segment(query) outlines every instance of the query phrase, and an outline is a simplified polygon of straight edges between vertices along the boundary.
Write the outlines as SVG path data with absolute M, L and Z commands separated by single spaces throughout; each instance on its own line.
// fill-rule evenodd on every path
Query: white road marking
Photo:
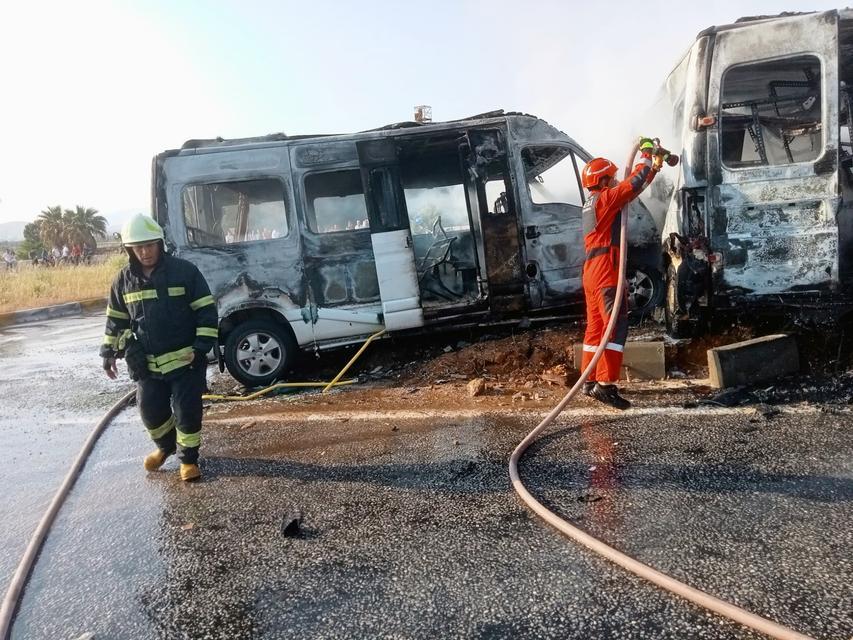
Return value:
M 483 410 L 473 409 L 451 410 L 394 410 L 382 411 L 370 410 L 324 411 L 315 413 L 294 411 L 294 406 L 283 407 L 281 414 L 249 415 L 241 417 L 218 417 L 214 414 L 206 416 L 205 422 L 223 424 L 242 424 L 251 421 L 258 423 L 285 422 L 317 422 L 341 420 L 356 421 L 446 419 L 460 418 L 471 419 L 504 416 L 542 420 L 549 412 L 542 410 Z M 554 424 L 573 418 L 592 418 L 605 419 L 619 417 L 653 416 L 661 415 L 682 417 L 744 415 L 751 413 L 754 407 L 700 407 L 687 409 L 677 406 L 663 407 L 638 407 L 624 412 L 585 408 L 572 408 L 564 410 Z M 821 413 L 821 406 L 795 405 L 783 407 L 773 406 L 782 415 L 789 414 L 806 415 Z M 853 409 L 845 407 L 836 411 L 843 414 L 853 413 Z

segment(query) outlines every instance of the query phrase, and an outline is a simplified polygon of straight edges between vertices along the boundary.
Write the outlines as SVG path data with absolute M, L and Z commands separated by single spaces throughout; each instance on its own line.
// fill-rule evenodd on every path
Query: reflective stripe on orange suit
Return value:
M 581 366 L 584 370 L 591 360 L 604 334 L 615 302 L 620 256 L 619 248 L 622 208 L 638 196 L 654 177 L 651 158 L 646 153 L 628 178 L 614 187 L 592 191 L 583 209 L 584 241 L 586 257 L 583 270 L 583 283 L 587 314 L 587 326 L 584 338 Z M 627 300 L 624 296 L 616 324 L 605 351 L 596 368 L 589 376 L 590 381 L 614 382 L 618 381 L 628 329 L 627 316 Z

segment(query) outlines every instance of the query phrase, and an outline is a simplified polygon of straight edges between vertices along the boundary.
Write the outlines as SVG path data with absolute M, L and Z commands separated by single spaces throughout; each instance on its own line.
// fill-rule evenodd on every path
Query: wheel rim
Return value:
M 250 376 L 259 377 L 265 376 L 278 370 L 284 357 L 282 345 L 274 335 L 263 332 L 253 332 L 243 337 L 237 345 L 236 356 L 236 361 L 241 370 Z
M 654 296 L 654 283 L 651 277 L 643 271 L 636 270 L 631 277 L 627 279 L 628 291 L 628 297 L 631 309 L 638 310 L 645 308 L 652 300 Z

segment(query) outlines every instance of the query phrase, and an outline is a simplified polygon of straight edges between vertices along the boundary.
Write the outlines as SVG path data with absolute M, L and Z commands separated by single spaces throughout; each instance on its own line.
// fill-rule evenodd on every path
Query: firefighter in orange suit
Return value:
M 661 167 L 664 156 L 655 152 L 657 148 L 651 139 L 642 139 L 640 143 L 641 158 L 626 181 L 620 182 L 616 179 L 617 167 L 605 158 L 594 158 L 585 165 L 582 172 L 582 184 L 590 193 L 583 209 L 585 260 L 583 271 L 583 284 L 587 314 L 587 326 L 583 343 L 582 370 L 589 364 L 603 337 L 615 303 L 620 259 L 621 216 L 623 207 L 636 198 L 651 182 Z M 619 377 L 628 328 L 626 295 L 620 306 L 618 318 L 602 357 L 584 385 L 584 393 L 618 409 L 625 410 L 631 406 L 630 402 L 621 396 L 615 384 Z

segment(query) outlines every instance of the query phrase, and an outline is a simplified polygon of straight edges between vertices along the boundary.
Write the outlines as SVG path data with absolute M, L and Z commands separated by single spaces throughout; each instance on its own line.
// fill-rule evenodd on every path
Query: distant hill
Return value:
M 29 223 L 21 221 L 11 221 L 13 222 L 0 223 L 0 241 L 23 241 L 23 228 Z

